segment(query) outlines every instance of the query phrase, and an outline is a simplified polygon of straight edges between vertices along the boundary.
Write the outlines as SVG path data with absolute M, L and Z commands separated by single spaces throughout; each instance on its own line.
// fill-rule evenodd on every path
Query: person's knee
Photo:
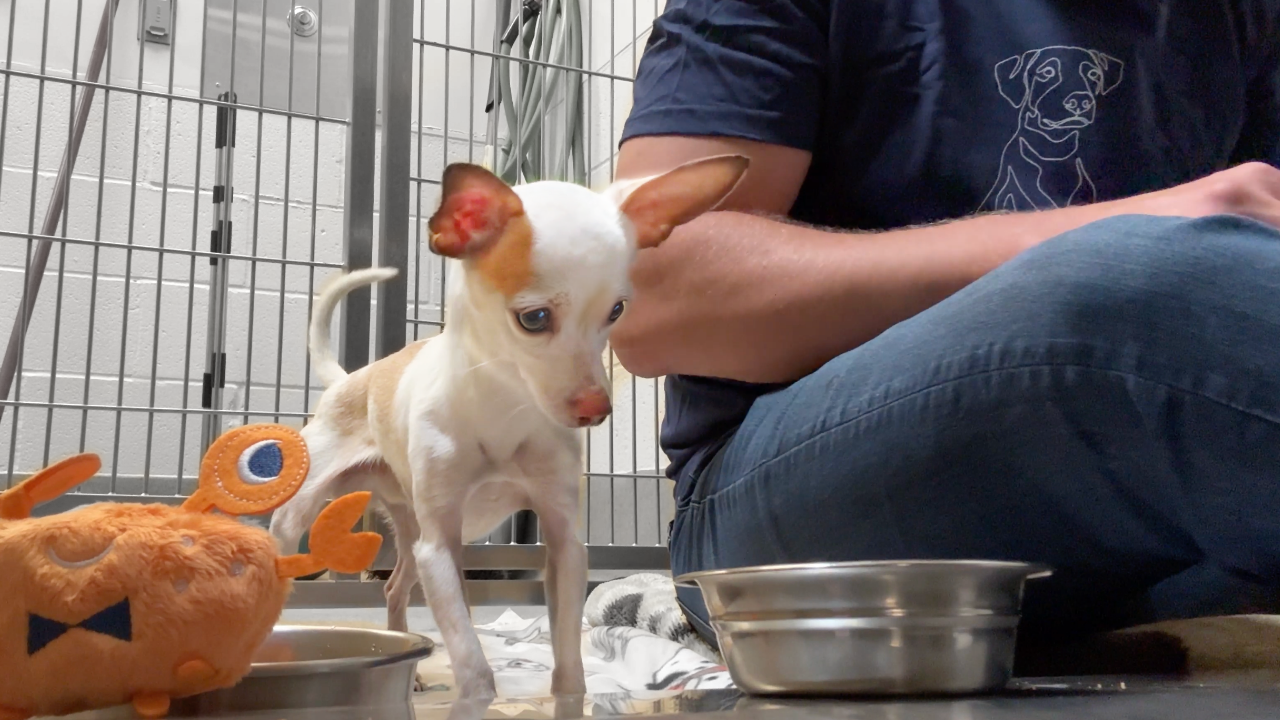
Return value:
M 1219 329 L 1223 314 L 1253 320 L 1228 331 L 1247 332 L 1257 319 L 1280 321 L 1280 312 L 1270 300 L 1280 289 L 1280 232 L 1249 219 L 1226 215 L 1195 219 L 1142 216 L 1123 216 L 1100 221 L 1056 237 L 1020 255 L 1000 269 L 986 291 L 1004 294 L 1004 299 L 1022 305 L 1022 310 L 1040 322 L 1076 337 L 1110 333 L 1109 328 L 1141 336 L 1145 330 L 1163 331 L 1170 322 L 1189 332 L 1213 326 Z
M 1114 277 L 1121 279 L 1133 276 L 1144 276 L 1153 283 L 1174 283 L 1183 288 L 1188 277 L 1209 273 L 1218 278 L 1255 272 L 1259 262 L 1272 265 L 1280 264 L 1280 231 L 1247 218 L 1229 215 L 1190 218 L 1126 215 L 1101 220 L 1055 237 L 1025 252 L 1010 263 L 1030 275 L 1057 278 L 1061 281 L 1095 283 Z
M 694 630 L 703 641 L 713 648 L 718 648 L 718 639 L 709 621 L 709 614 L 700 590 L 696 587 L 676 586 L 677 602 L 684 616 Z

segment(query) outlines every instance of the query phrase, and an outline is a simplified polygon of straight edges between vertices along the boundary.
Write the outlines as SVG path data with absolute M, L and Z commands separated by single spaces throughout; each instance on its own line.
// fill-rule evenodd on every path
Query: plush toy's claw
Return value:
M 373 563 L 382 543 L 381 535 L 373 532 L 352 533 L 351 529 L 363 514 L 371 498 L 371 492 L 357 492 L 342 497 L 330 503 L 319 515 L 311 527 L 309 540 L 310 554 L 288 556 L 277 560 L 277 572 L 282 577 L 298 577 L 314 573 L 326 568 L 341 573 L 359 573 Z
M 315 574 L 322 571 L 325 567 L 314 554 L 296 554 L 276 559 L 276 573 L 281 578 L 296 578 Z
M 76 486 L 93 477 L 102 466 L 97 455 L 87 453 L 68 458 L 38 472 L 19 484 L 0 494 L 0 519 L 13 520 L 29 518 L 32 510 L 36 505 L 55 499 Z
M 184 689 L 190 688 L 198 691 L 215 679 L 217 675 L 216 669 L 208 662 L 200 658 L 196 658 L 179 664 L 174 668 L 174 675 L 178 685 Z
M 166 716 L 169 712 L 171 701 L 169 696 L 161 693 L 140 693 L 132 698 L 132 704 L 136 713 L 146 720 L 157 720 Z

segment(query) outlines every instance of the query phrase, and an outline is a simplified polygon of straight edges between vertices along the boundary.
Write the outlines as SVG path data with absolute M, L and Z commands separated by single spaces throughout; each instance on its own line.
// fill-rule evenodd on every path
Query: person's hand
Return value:
M 1219 214 L 1233 214 L 1251 218 L 1280 229 L 1280 169 L 1262 162 L 1251 162 L 1227 169 L 1185 184 L 1115 202 L 1125 206 L 1125 212 L 1182 217 L 1201 217 Z

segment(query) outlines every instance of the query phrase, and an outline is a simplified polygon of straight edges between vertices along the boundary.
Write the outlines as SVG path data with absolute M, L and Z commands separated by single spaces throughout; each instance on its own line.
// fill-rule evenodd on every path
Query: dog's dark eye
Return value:
M 1037 72 L 1037 76 L 1042 80 L 1047 80 L 1052 78 L 1056 73 L 1055 69 L 1050 66 L 1041 67 Z
M 608 319 L 608 323 L 614 323 L 619 319 L 625 310 L 626 302 L 624 301 L 619 301 L 612 309 Z
M 528 332 L 533 333 L 541 333 L 550 329 L 552 314 L 549 308 L 538 308 L 533 310 L 517 313 L 516 318 L 521 327 Z

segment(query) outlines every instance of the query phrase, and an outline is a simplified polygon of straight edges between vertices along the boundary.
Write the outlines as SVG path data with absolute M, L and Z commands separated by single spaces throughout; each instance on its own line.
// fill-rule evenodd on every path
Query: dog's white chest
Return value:
M 492 480 L 480 483 L 468 496 L 463 506 L 463 532 L 465 541 L 473 541 L 485 536 L 513 513 L 530 507 L 528 493 L 519 485 L 513 482 L 502 480 Z

